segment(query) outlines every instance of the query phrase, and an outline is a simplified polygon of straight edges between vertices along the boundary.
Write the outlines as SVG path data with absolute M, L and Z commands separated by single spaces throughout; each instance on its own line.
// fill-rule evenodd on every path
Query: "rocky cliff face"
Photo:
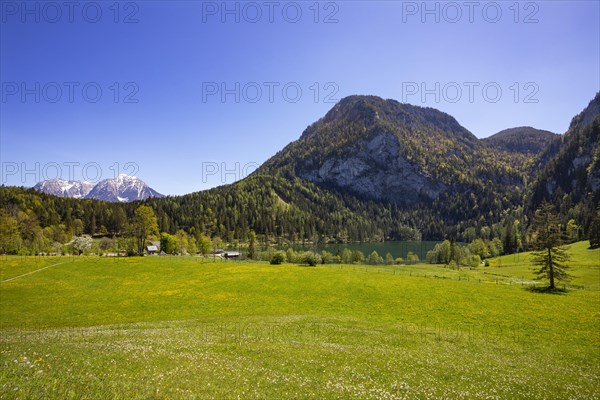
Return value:
M 378 132 L 362 140 L 357 151 L 344 155 L 329 155 L 318 168 L 298 171 L 299 176 L 314 183 L 320 183 L 331 184 L 340 188 L 348 189 L 359 194 L 381 200 L 388 200 L 410 204 L 424 198 L 432 200 L 437 199 L 442 190 L 446 190 L 447 186 L 440 182 L 424 176 L 420 168 L 403 156 L 399 139 L 393 132 Z

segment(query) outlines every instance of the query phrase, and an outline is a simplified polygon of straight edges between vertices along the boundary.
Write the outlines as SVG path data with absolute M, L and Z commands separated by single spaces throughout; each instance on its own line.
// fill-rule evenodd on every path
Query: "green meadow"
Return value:
M 359 265 L 330 265 L 311 267 L 239 261 L 213 261 L 189 257 L 101 258 L 93 257 L 2 257 L 0 267 L 0 399 L 133 399 L 278 398 L 411 399 L 441 398 L 488 399 L 495 398 L 600 399 L 600 250 L 589 250 L 587 241 L 571 245 L 573 280 L 555 295 L 530 290 L 535 284 L 526 253 L 493 259 L 490 267 L 454 270 L 434 265 L 363 266 Z

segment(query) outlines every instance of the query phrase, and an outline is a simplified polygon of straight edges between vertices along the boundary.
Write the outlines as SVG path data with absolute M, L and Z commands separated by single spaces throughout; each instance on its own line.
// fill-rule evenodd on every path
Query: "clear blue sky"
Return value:
M 370 94 L 447 111 L 478 137 L 485 137 L 506 128 L 527 125 L 564 134 L 572 117 L 583 109 L 600 88 L 600 10 L 598 1 L 485 2 L 476 2 L 472 9 L 461 2 L 423 2 L 378 1 L 298 2 L 228 2 L 225 10 L 222 2 L 178 1 L 146 1 L 120 2 L 116 8 L 114 1 L 80 2 L 71 9 L 62 2 L 1 1 L 0 75 L 2 85 L 0 137 L 3 184 L 31 186 L 41 179 L 56 177 L 59 166 L 63 177 L 94 180 L 113 177 L 116 172 L 133 172 L 163 194 L 183 194 L 231 182 L 245 175 L 300 135 L 305 128 L 326 113 L 333 105 L 330 101 L 354 94 Z M 222 84 L 228 92 L 222 97 Z

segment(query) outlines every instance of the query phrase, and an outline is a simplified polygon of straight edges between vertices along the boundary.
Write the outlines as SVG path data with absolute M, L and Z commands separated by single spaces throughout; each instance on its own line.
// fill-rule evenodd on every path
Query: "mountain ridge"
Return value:
M 64 180 L 60 178 L 45 180 L 37 183 L 33 188 L 40 191 L 62 197 L 81 198 L 85 198 L 92 189 L 94 185 L 91 183 L 86 181 Z
M 95 184 L 89 182 L 73 181 L 64 180 L 60 178 L 38 182 L 33 188 L 44 193 L 56 195 L 60 197 L 69 197 L 79 199 L 93 199 L 112 202 L 129 202 L 139 200 L 146 200 L 152 197 L 165 197 L 148 186 L 145 182 L 135 176 L 131 176 L 124 174 L 120 174 L 116 177 L 102 180 Z
M 548 131 L 538 129 L 528 126 L 508 128 L 481 140 L 486 145 L 502 150 L 520 153 L 533 153 L 538 154 L 550 145 L 554 141 L 559 140 L 561 135 Z

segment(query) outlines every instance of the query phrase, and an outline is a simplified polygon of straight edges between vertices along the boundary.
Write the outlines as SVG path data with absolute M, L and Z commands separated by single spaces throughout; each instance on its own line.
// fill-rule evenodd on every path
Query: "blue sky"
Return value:
M 134 173 L 162 194 L 178 195 L 208 188 L 240 179 L 301 134 L 306 127 L 324 115 L 338 99 L 354 94 L 370 94 L 446 111 L 477 136 L 483 138 L 506 128 L 526 125 L 563 134 L 573 116 L 585 107 L 600 88 L 600 9 L 598 1 L 482 2 L 328 1 L 287 2 L 115 1 L 79 2 L 70 8 L 62 2 L 0 1 L 0 83 L 0 152 L 3 184 L 30 186 L 45 178 L 61 177 L 98 181 L 122 172 Z

